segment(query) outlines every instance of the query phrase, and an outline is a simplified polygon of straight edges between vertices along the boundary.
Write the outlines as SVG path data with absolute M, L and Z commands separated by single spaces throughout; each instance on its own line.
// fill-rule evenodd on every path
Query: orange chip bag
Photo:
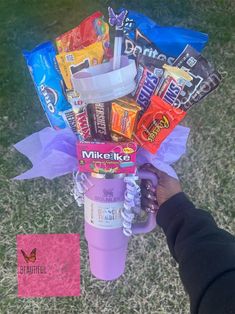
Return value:
M 143 147 L 147 150 L 154 154 L 159 148 L 161 144 L 164 140 L 172 131 L 179 122 L 184 118 L 186 114 L 183 110 L 173 107 L 165 102 L 158 96 L 154 96 L 151 98 L 151 102 L 147 110 L 143 115 L 140 120 L 137 126 L 137 131 L 134 137 L 134 139 L 139 145 Z
M 57 61 L 67 89 L 72 90 L 71 76 L 77 72 L 82 70 L 83 69 L 94 65 L 99 64 L 103 61 L 104 51 L 103 47 L 102 42 L 97 42 L 85 48 L 80 50 L 62 53 L 58 54 L 56 57 Z
M 129 139 L 131 139 L 133 134 L 134 129 L 136 125 L 136 120 L 138 112 L 142 109 L 136 104 L 136 103 L 131 100 L 126 99 L 125 97 L 122 101 L 122 99 L 118 99 L 118 100 L 112 102 L 112 131 L 116 133 Z

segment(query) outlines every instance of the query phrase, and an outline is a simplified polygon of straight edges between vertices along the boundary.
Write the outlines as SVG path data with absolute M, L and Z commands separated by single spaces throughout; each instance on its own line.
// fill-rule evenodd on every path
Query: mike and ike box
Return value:
M 103 174 L 118 174 L 122 173 L 127 174 L 132 174 L 136 172 L 136 160 L 137 144 L 131 141 L 127 142 L 119 142 L 119 143 L 104 141 L 106 142 L 92 142 L 84 141 L 82 142 L 77 142 L 77 146 L 78 168 L 79 172 L 83 172 Z

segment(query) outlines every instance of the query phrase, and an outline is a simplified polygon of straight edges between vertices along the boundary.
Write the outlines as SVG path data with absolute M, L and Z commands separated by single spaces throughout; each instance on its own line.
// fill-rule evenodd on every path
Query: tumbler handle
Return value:
M 133 224 L 132 229 L 133 234 L 147 233 L 152 231 L 156 226 L 156 213 L 153 213 L 149 212 L 146 221 L 139 223 L 137 223 Z M 152 181 L 153 187 L 155 187 L 156 189 L 157 183 L 157 177 L 154 173 L 144 170 L 139 170 L 138 173 L 139 178 L 142 179 L 148 179 Z

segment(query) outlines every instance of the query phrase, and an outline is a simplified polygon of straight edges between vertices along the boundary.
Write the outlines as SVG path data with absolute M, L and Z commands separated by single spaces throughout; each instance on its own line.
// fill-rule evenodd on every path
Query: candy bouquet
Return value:
M 221 80 L 221 75 L 200 53 L 207 42 L 208 36 L 202 33 L 177 27 L 161 27 L 144 15 L 123 9 L 116 14 L 112 8 L 108 8 L 109 19 L 107 24 L 101 12 L 96 12 L 87 18 L 78 26 L 55 39 L 56 50 L 52 42 L 43 43 L 24 55 L 43 108 L 51 126 L 40 131 L 18 143 L 14 146 L 32 161 L 34 167 L 15 179 L 26 179 L 42 176 L 50 179 L 68 173 L 74 173 L 74 195 L 79 205 L 84 205 L 85 234 L 88 244 L 91 272 L 98 278 L 106 280 L 117 279 L 124 271 L 128 240 L 132 234 L 149 232 L 155 228 L 157 204 L 151 208 L 141 208 L 139 180 L 150 179 L 157 188 L 157 178 L 151 173 L 141 170 L 142 165 L 149 163 L 176 178 L 176 175 L 170 165 L 184 153 L 189 129 L 179 125 L 190 109 L 216 88 Z M 111 48 L 109 30 L 111 26 L 115 29 L 114 48 Z M 138 223 L 138 218 L 142 211 L 146 212 L 146 220 Z

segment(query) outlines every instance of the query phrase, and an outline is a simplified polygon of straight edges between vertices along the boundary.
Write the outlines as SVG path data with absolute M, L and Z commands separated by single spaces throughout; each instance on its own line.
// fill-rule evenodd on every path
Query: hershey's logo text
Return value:
M 106 131 L 106 123 L 105 119 L 104 104 L 100 103 L 102 104 L 97 103 L 96 105 L 95 103 L 96 115 L 97 123 L 98 133 L 100 134 L 104 134 L 105 136 L 107 132 Z

